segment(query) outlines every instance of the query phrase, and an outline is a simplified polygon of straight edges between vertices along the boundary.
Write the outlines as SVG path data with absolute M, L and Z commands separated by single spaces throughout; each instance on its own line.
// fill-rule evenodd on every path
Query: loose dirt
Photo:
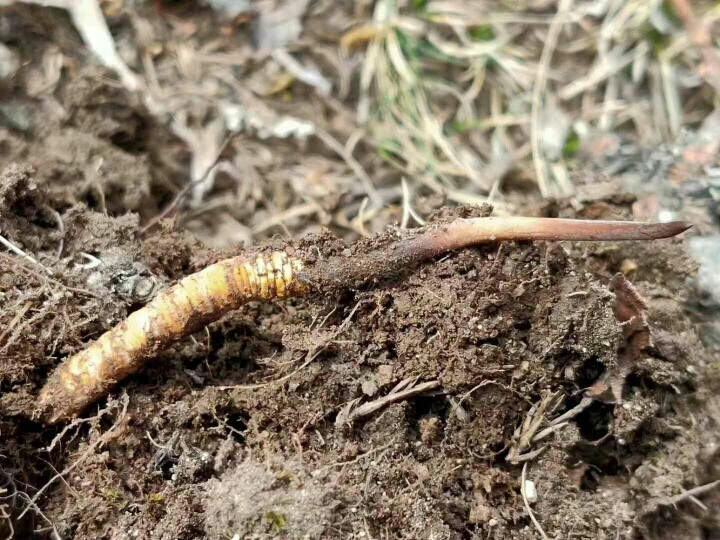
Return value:
M 161 287 L 225 255 L 204 249 L 188 236 L 164 227 L 141 241 L 135 215 L 113 218 L 79 203 L 63 209 L 34 168 L 17 163 L 2 172 L 0 231 L 36 260 L 2 254 L 0 452 L 6 493 L 2 500 L 17 535 L 40 529 L 68 538 L 429 538 L 537 538 L 519 487 L 522 467 L 538 492 L 529 505 L 549 537 L 612 538 L 710 538 L 719 529 L 691 498 L 672 503 L 682 491 L 718 478 L 718 369 L 701 345 L 684 309 L 694 268 L 680 240 L 641 244 L 503 244 L 463 250 L 366 287 L 284 304 L 250 304 L 167 351 L 82 420 L 50 430 L 33 419 L 34 397 L 53 365 L 125 317 Z M 653 344 L 641 352 L 625 382 L 622 404 L 597 400 L 546 437 L 523 447 L 523 425 L 538 414 L 538 404 L 555 396 L 540 429 L 582 402 L 583 390 L 614 371 L 624 342 L 607 279 L 633 261 L 633 282 L 647 303 Z M 350 246 L 329 233 L 296 241 L 296 249 L 315 251 L 318 261 L 339 253 L 366 252 L 397 237 L 394 231 Z M 407 385 L 438 380 L 437 388 L 358 416 L 359 404 L 387 396 L 401 380 Z M 629 204 L 605 204 L 601 218 L 628 216 Z M 488 213 L 488 208 L 441 211 L 436 219 Z M 561 205 L 537 211 L 566 216 L 578 213 Z M 720 501 L 710 492 L 701 504 L 716 508 Z M 120 192 L 112 205 L 130 204 Z

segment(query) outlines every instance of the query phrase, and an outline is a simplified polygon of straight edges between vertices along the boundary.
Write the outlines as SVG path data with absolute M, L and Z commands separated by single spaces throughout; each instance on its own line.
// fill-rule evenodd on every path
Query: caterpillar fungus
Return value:
M 39 411 L 50 424 L 75 417 L 90 404 L 102 397 L 117 383 L 140 369 L 142 365 L 170 344 L 250 301 L 265 301 L 359 286 L 367 282 L 387 277 L 411 265 L 451 251 L 487 242 L 533 240 L 648 240 L 674 236 L 690 227 L 683 222 L 654 223 L 511 217 L 466 218 L 430 227 L 413 236 L 399 240 L 384 248 L 369 253 L 330 257 L 310 263 L 285 251 L 276 251 L 251 257 L 242 255 L 219 262 L 181 280 L 81 351 L 67 359 L 52 374 L 40 393 Z

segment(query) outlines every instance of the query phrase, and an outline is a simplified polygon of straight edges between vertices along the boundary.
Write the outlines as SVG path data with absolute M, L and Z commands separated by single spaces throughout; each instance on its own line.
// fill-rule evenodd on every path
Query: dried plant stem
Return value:
M 675 496 L 666 499 L 662 501 L 662 504 L 669 505 L 675 505 L 689 498 L 701 495 L 713 490 L 717 487 L 720 487 L 720 480 L 715 480 L 715 481 L 687 490 L 683 490 L 683 492 Z
M 231 258 L 212 265 L 183 279 L 83 350 L 63 362 L 51 376 L 40 394 L 40 409 L 50 423 L 73 418 L 91 403 L 102 397 L 118 382 L 140 369 L 144 363 L 172 343 L 250 301 L 264 301 L 344 289 L 392 275 L 411 265 L 461 248 L 489 242 L 523 240 L 646 240 L 673 236 L 689 228 L 684 222 L 643 224 L 639 223 L 515 217 L 491 217 L 460 220 L 430 228 L 413 237 L 398 241 L 386 248 L 369 253 L 334 257 L 312 263 L 283 251 Z
M 44 269 L 48 274 L 53 275 L 52 271 L 48 268 L 39 263 L 36 259 L 26 253 L 18 247 L 1 235 L 0 236 L 0 244 L 2 245 L 17 255 L 26 259 L 30 262 Z
M 543 540 L 548 540 L 548 536 L 545 532 L 535 516 L 530 506 L 529 501 L 527 497 L 526 490 L 526 481 L 527 461 L 523 466 L 521 474 L 521 493 L 526 510 L 533 524 L 537 530 Z
M 431 390 L 434 390 L 440 387 L 440 382 L 435 380 L 417 384 L 413 384 L 409 380 L 410 386 L 406 388 L 392 392 L 387 395 L 370 402 L 364 404 L 351 411 L 348 418 L 349 423 L 361 417 L 369 415 L 392 403 L 406 400 Z
M 200 177 L 189 182 L 180 190 L 169 204 L 156 216 L 151 219 L 140 231 L 141 235 L 145 234 L 162 220 L 168 217 L 171 213 L 175 211 L 192 190 L 206 181 L 211 173 L 218 165 L 224 153 L 237 134 L 237 132 L 232 132 L 228 134 L 220 145 L 219 150 L 214 159 L 206 168 Z
M 570 9 L 574 0 L 561 0 L 558 5 L 558 10 L 555 18 L 549 28 L 547 37 L 540 60 L 532 96 L 531 123 L 531 144 L 533 160 L 537 178 L 538 186 L 544 198 L 551 195 L 547 174 L 546 165 L 542 155 L 542 150 L 540 146 L 540 119 L 542 103 L 547 81 L 547 74 L 554 51 L 556 47 L 562 25 L 562 18 Z
M 707 82 L 713 86 L 716 92 L 720 90 L 720 59 L 712 43 L 712 38 L 708 25 L 701 20 L 697 19 L 693 11 L 692 3 L 688 0 L 671 0 L 671 3 L 678 17 L 682 22 L 687 32 L 691 42 L 700 49 L 706 69 L 703 75 Z
M 352 151 L 342 145 L 333 137 L 328 133 L 322 130 L 317 130 L 316 135 L 325 145 L 337 154 L 344 159 L 353 172 L 360 180 L 368 196 L 371 200 L 377 209 L 382 207 L 382 202 L 372 181 L 361 165 L 352 155 Z
M 17 518 L 18 521 L 22 519 L 24 515 L 32 509 L 44 518 L 51 526 L 55 536 L 59 540 L 60 537 L 51 521 L 42 513 L 37 505 L 37 502 L 43 494 L 56 480 L 63 479 L 87 459 L 94 455 L 94 450 L 107 442 L 118 427 L 126 418 L 129 401 L 127 394 L 123 394 L 118 406 L 119 412 L 112 426 L 87 447 L 78 458 L 61 472 L 57 473 L 36 492 L 32 498 L 27 497 L 27 505 Z M 112 405 L 108 405 L 108 407 L 99 411 L 95 418 L 98 419 L 109 411 Z

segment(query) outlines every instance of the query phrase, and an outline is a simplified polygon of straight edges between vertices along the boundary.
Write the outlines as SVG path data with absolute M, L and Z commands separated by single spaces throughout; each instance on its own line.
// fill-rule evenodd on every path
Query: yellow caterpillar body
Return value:
M 133 313 L 123 322 L 103 335 L 91 345 L 68 359 L 55 371 L 40 394 L 40 408 L 49 413 L 49 422 L 55 422 L 75 416 L 88 404 L 101 397 L 117 382 L 138 370 L 148 358 L 154 356 L 172 342 L 250 301 L 278 299 L 305 294 L 306 288 L 296 277 L 303 263 L 282 250 L 251 259 L 241 256 L 219 262 L 185 278 L 169 289 L 161 293 L 145 307 Z

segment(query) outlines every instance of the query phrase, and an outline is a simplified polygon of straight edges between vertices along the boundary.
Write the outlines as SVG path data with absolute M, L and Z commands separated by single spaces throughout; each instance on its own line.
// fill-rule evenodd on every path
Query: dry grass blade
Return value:
M 445 188 L 455 188 L 450 179 L 454 177 L 465 178 L 482 185 L 478 172 L 461 157 L 446 136 L 444 128 L 431 108 L 424 81 L 418 74 L 407 57 L 408 50 L 419 37 L 415 33 L 422 30 L 421 25 L 407 27 L 407 21 L 401 22 L 391 3 L 382 1 L 376 7 L 376 22 L 383 30 L 376 33 L 368 48 L 361 77 L 361 97 L 359 115 L 360 121 L 369 120 L 370 134 L 376 147 L 389 164 L 422 181 L 433 191 L 444 192 Z M 370 88 L 374 80 L 378 109 L 369 117 Z
M 547 166 L 541 153 L 540 142 L 540 117 L 547 80 L 547 74 L 562 26 L 559 18 L 570 10 L 573 0 L 561 0 L 558 5 L 557 18 L 550 26 L 538 67 L 532 98 L 531 127 L 531 143 L 533 159 L 538 185 L 543 196 L 547 197 L 554 194 L 551 189 L 548 177 Z M 560 193 L 561 196 L 569 193 Z
M 661 57 L 659 62 L 662 87 L 668 126 L 670 130 L 670 136 L 674 137 L 677 136 L 681 128 L 682 120 L 682 107 L 680 94 L 677 85 L 677 79 L 674 68 L 664 57 Z
M 188 195 L 197 187 L 204 184 L 209 176 L 219 163 L 223 153 L 227 149 L 234 138 L 238 134 L 235 132 L 230 132 L 225 138 L 216 154 L 214 159 L 209 163 L 202 174 L 196 179 L 186 184 L 176 195 L 171 202 L 158 215 L 154 217 L 144 226 L 140 229 L 140 234 L 143 235 L 156 226 L 161 221 L 166 218 L 180 206 Z
M 649 44 L 642 42 L 637 46 L 640 50 L 632 50 L 623 54 L 620 47 L 608 55 L 606 61 L 596 64 L 585 77 L 582 77 L 565 86 L 557 93 L 561 100 L 570 100 L 585 92 L 601 83 L 611 76 L 614 75 L 631 64 L 638 55 L 646 54 L 649 50 Z
M 275 49 L 272 53 L 273 58 L 287 70 L 292 75 L 299 80 L 317 89 L 321 96 L 326 96 L 330 95 L 332 85 L 319 71 L 305 67 L 284 49 Z
M 336 422 L 339 425 L 346 423 L 350 423 L 359 418 L 372 414 L 377 411 L 392 403 L 406 400 L 426 392 L 440 388 L 440 382 L 436 380 L 422 383 L 418 383 L 416 379 L 409 378 L 402 381 L 386 395 L 375 400 L 356 407 L 357 399 L 350 402 L 338 415 Z
M 533 458 L 541 452 L 542 448 L 532 452 L 525 453 L 534 444 L 536 435 L 543 424 L 548 422 L 546 417 L 554 412 L 562 403 L 564 397 L 558 392 L 553 393 L 548 393 L 529 410 L 521 426 L 517 428 L 514 437 L 515 442 L 505 460 L 511 463 L 517 463 L 528 460 Z
M 359 162 L 352 156 L 352 152 L 345 146 L 341 145 L 333 136 L 323 130 L 317 130 L 316 135 L 324 144 L 338 155 L 344 159 L 353 172 L 360 180 L 368 196 L 376 208 L 382 207 L 383 203 L 370 177 Z
M 670 0 L 674 8 L 677 15 L 682 22 L 690 38 L 691 42 L 701 50 L 706 69 L 702 71 L 702 73 L 707 82 L 712 85 L 716 92 L 720 92 L 720 61 L 717 50 L 713 47 L 710 29 L 702 20 L 698 20 L 694 14 L 691 2 L 688 0 Z
M 417 223 L 422 226 L 426 225 L 426 222 L 417 213 L 412 207 L 410 191 L 406 179 L 402 177 L 401 184 L 403 197 L 402 198 L 403 203 L 402 207 L 403 209 L 402 213 L 401 228 L 406 229 L 407 228 L 411 217 Z

